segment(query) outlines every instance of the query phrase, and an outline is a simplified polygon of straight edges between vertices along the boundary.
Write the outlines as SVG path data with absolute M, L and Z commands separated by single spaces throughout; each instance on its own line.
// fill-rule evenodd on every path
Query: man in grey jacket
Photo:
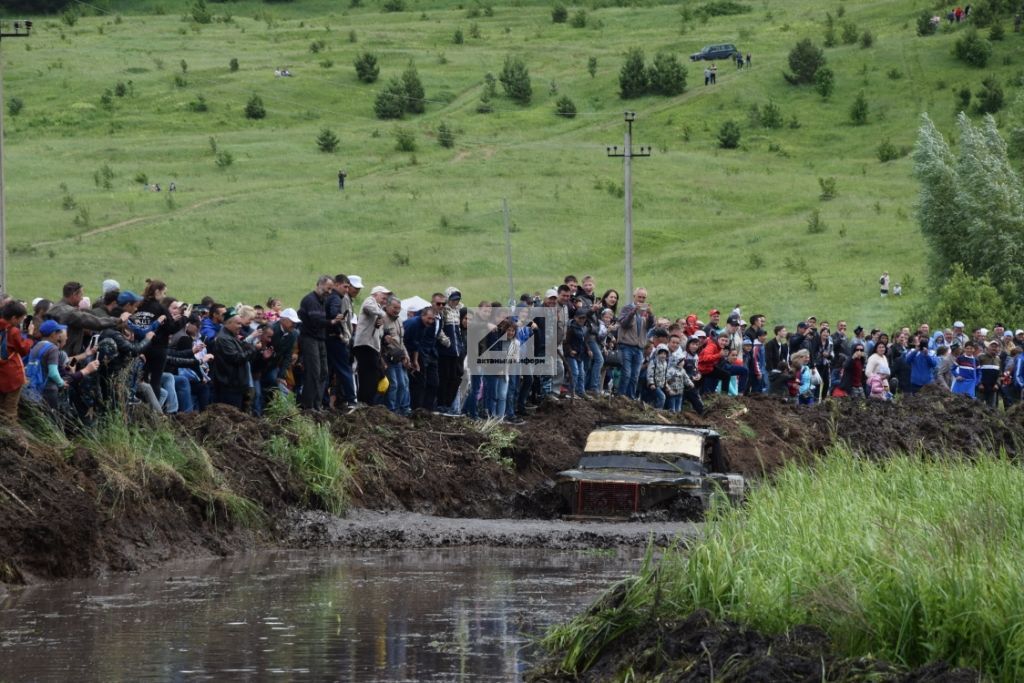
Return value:
M 647 289 L 638 286 L 633 293 L 633 302 L 624 307 L 619 317 L 618 347 L 621 351 L 622 361 L 621 373 L 617 393 L 632 398 L 637 398 L 637 384 L 643 360 L 643 350 L 647 341 L 647 333 L 653 328 L 655 319 L 647 300 Z
M 354 338 L 354 354 L 356 359 L 359 383 L 357 393 L 359 401 L 364 405 L 374 405 L 377 394 L 377 386 L 383 374 L 382 370 L 381 347 L 382 329 L 386 316 L 383 306 L 392 292 L 381 284 L 372 288 L 370 294 L 361 305 Z

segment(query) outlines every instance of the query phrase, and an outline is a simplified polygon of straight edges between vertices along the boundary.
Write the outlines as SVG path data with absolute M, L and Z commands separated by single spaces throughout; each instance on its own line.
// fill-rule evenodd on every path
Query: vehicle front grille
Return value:
M 604 516 L 627 516 L 638 511 L 640 492 L 640 484 L 597 482 L 577 482 L 574 514 L 581 515 Z

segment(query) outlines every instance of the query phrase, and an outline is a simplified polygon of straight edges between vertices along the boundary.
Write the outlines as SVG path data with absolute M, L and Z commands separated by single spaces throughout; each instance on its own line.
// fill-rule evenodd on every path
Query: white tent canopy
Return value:
M 410 312 L 416 313 L 426 307 L 431 306 L 430 302 L 418 296 L 415 296 L 402 300 L 401 311 L 399 320 L 404 321 L 407 319 Z

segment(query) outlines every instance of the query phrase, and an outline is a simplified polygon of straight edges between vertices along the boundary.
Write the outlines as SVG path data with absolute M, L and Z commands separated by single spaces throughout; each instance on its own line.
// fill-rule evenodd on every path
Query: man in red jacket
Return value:
M 0 310 L 0 416 L 6 417 L 13 425 L 18 422 L 18 404 L 20 395 L 26 380 L 22 357 L 28 354 L 32 346 L 31 338 L 22 338 L 20 326 L 28 313 L 25 305 L 17 301 L 9 301 Z

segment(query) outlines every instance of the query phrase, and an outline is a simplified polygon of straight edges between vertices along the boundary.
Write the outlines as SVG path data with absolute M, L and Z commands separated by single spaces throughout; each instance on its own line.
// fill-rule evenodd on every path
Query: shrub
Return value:
M 406 112 L 415 114 L 424 113 L 426 104 L 425 99 L 425 92 L 417 70 L 413 62 L 410 62 L 402 76 L 402 82 L 404 90 L 404 108 Z
M 887 73 L 887 77 L 892 80 L 899 80 L 903 78 L 903 73 L 897 68 L 894 67 L 889 69 Z
M 460 45 L 464 43 L 464 36 L 463 32 L 461 28 L 457 28 L 454 32 L 452 42 L 457 45 Z
M 197 113 L 208 112 L 208 105 L 203 94 L 198 94 L 195 99 L 189 102 L 187 106 L 189 111 Z
M 232 58 L 229 63 L 229 68 L 230 72 L 237 72 L 239 69 L 239 62 L 237 58 Z
M 1000 41 L 1004 39 L 1004 30 L 1002 24 L 996 22 L 990 27 L 989 36 L 989 41 Z
M 454 134 L 451 128 L 446 122 L 442 121 L 439 126 L 437 132 L 438 141 L 441 147 L 446 148 L 451 148 L 454 146 L 455 142 Z
M 188 68 L 187 60 L 183 59 L 181 60 L 180 61 L 180 66 L 182 74 L 183 75 L 187 74 Z
M 568 10 L 563 4 L 559 4 L 554 6 L 551 13 L 553 23 L 565 23 L 568 18 Z
M 485 93 L 481 95 L 481 97 L 476 108 L 477 113 L 484 114 L 492 113 L 494 109 L 492 102 L 492 98 Z
M 402 12 L 405 8 L 405 4 L 404 0 L 384 0 L 382 7 L 383 12 Z
M 881 163 L 886 163 L 907 156 L 911 151 L 909 146 L 903 146 L 898 148 L 886 138 L 879 145 L 877 149 L 877 155 Z
M 975 68 L 982 68 L 986 66 L 992 54 L 992 48 L 991 43 L 980 36 L 975 28 L 971 27 L 961 38 L 956 41 L 954 48 L 954 55 L 960 60 Z
M 176 74 L 173 79 L 174 85 L 179 88 L 183 88 L 187 86 L 187 81 L 184 76 L 180 74 Z
M 850 111 L 850 120 L 856 125 L 863 125 L 867 123 L 869 114 L 869 106 L 865 96 L 864 91 L 860 91 L 852 104 Z
M 144 172 L 139 172 L 134 176 L 133 181 L 141 185 L 148 185 L 149 180 L 148 175 Z
M 668 96 L 674 96 L 684 92 L 686 85 L 687 71 L 673 54 L 665 52 L 658 52 L 653 63 L 648 71 L 648 75 L 651 91 L 657 94 Z
M 375 55 L 369 52 L 364 52 L 355 58 L 354 65 L 358 80 L 365 83 L 373 83 L 379 78 L 379 67 L 377 59 Z
M 926 9 L 919 14 L 917 20 L 917 35 L 922 36 L 926 36 L 933 35 L 937 30 L 937 25 L 932 23 L 931 19 L 933 15 L 932 11 Z
M 489 72 L 484 75 L 484 95 L 489 98 L 494 98 L 497 94 L 497 79 Z
M 843 22 L 841 34 L 841 39 L 844 44 L 853 44 L 857 42 L 859 35 L 856 25 L 852 22 L 846 21 L 848 22 Z
M 780 108 L 775 104 L 773 100 L 771 100 L 759 111 L 759 124 L 765 128 L 776 129 L 783 127 L 783 117 Z
M 471 38 L 477 39 L 481 39 L 481 34 L 479 26 L 476 22 L 472 22 L 469 29 L 469 34 Z
M 321 68 L 328 69 L 332 68 L 334 65 L 334 61 L 330 59 L 324 59 L 319 62 L 319 65 Z
M 125 83 L 120 81 L 115 84 L 114 88 L 114 92 L 115 96 L 122 98 L 126 96 L 128 92 L 128 89 Z
M 598 61 L 596 57 L 592 56 L 588 58 L 587 71 L 593 79 L 596 75 Z
M 246 104 L 245 113 L 246 118 L 254 120 L 262 119 L 266 117 L 266 111 L 262 100 L 257 94 L 253 94 Z
M 808 234 L 821 234 L 827 231 L 827 225 L 821 218 L 820 211 L 816 209 L 810 213 L 807 222 L 807 230 Z
M 867 49 L 872 47 L 874 43 L 874 37 L 870 30 L 865 30 L 861 35 L 860 40 L 860 44 L 862 49 Z
M 819 198 L 823 201 L 828 201 L 835 198 L 838 194 L 837 189 L 837 182 L 835 177 L 819 177 L 818 181 L 821 192 Z
M 956 95 L 958 102 L 960 111 L 967 111 L 970 105 L 972 93 L 969 87 L 964 86 L 958 91 Z
M 748 13 L 752 11 L 752 7 L 732 0 L 713 0 L 698 8 L 697 13 L 703 17 L 731 16 Z
M 194 0 L 194 1 L 190 8 L 190 14 L 193 20 L 199 24 L 211 24 L 213 17 L 206 4 L 205 0 Z
M 619 80 L 620 88 L 620 98 L 625 99 L 630 99 L 642 96 L 647 92 L 649 85 L 649 77 L 648 72 L 644 65 L 644 54 L 641 48 L 631 48 L 628 52 L 620 72 Z
M 532 88 L 528 69 L 520 57 L 508 55 L 505 60 L 499 79 L 507 96 L 517 103 L 525 105 L 530 103 L 532 96 Z
M 835 83 L 835 79 L 834 72 L 828 67 L 821 67 L 815 75 L 815 91 L 824 99 L 828 99 L 834 91 Z
M 788 61 L 792 74 L 786 74 L 786 80 L 793 84 L 810 84 L 815 82 L 815 77 L 819 69 L 823 68 L 826 63 L 824 52 L 810 40 L 805 38 L 796 44 L 789 54 Z
M 416 151 L 415 133 L 410 129 L 402 127 L 395 128 L 394 134 L 396 141 L 396 150 L 402 152 L 412 152 Z
M 401 119 L 405 112 L 405 90 L 402 81 L 393 77 L 378 93 L 374 105 L 374 111 L 377 119 Z
M 722 125 L 718 133 L 719 147 L 726 149 L 734 149 L 738 147 L 740 142 L 741 134 L 739 126 L 735 121 L 727 120 Z
M 983 114 L 993 114 L 999 111 L 1003 107 L 1004 101 L 1004 92 L 998 81 L 993 76 L 985 78 L 982 82 L 982 89 L 975 93 L 975 99 L 977 111 Z
M 64 24 L 70 27 L 74 26 L 77 22 L 80 16 L 76 8 L 70 8 L 63 11 L 61 15 L 61 19 Z
M 324 49 L 325 49 L 326 45 L 325 41 L 321 39 L 312 42 L 309 47 L 310 54 L 317 54 Z
M 585 28 L 587 24 L 587 13 L 585 9 L 579 9 L 573 16 L 571 22 L 571 26 L 575 28 Z
M 556 113 L 560 116 L 567 118 L 574 118 L 577 113 L 577 108 L 573 101 L 567 96 L 564 95 L 556 101 Z
M 7 101 L 7 109 L 10 116 L 16 116 L 23 110 L 24 106 L 23 100 L 17 97 L 13 97 Z
M 109 89 L 105 89 L 100 98 L 100 103 L 103 108 L 109 110 L 113 108 L 113 94 L 112 90 L 108 88 Z
M 328 153 L 334 153 L 338 148 L 339 144 L 339 140 L 335 133 L 328 128 L 322 128 L 316 139 L 317 147 L 321 152 Z
M 215 156 L 215 163 L 218 168 L 225 169 L 233 164 L 234 158 L 230 152 L 226 150 L 220 150 Z

